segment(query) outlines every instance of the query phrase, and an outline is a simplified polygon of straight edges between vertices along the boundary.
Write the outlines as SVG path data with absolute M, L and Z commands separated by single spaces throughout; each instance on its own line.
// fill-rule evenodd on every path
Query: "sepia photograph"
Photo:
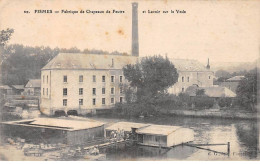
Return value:
M 183 0 L 18 0 L 0 0 L 0 161 L 201 161 L 260 161 L 259 131 L 260 105 L 259 73 L 260 51 L 260 0 Z

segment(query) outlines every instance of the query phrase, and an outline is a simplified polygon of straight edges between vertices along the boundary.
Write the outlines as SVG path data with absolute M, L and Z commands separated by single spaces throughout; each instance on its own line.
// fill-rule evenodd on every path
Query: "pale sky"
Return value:
M 167 53 L 168 57 L 173 58 L 195 59 L 205 63 L 209 57 L 211 61 L 218 62 L 247 62 L 252 61 L 259 57 L 260 44 L 260 1 L 256 0 L 247 1 L 241 0 L 235 1 L 211 0 L 213 1 L 200 0 L 192 1 L 188 0 L 184 1 L 167 0 L 169 1 L 134 0 L 139 3 L 139 38 L 140 56 L 144 56 L 158 54 L 164 55 Z M 111 52 L 115 51 L 131 53 L 131 20 L 132 12 L 131 1 L 121 0 L 122 1 L 112 0 L 108 1 L 102 0 L 47 0 L 43 1 L 37 0 L 0 0 L 0 29 L 10 28 L 14 28 L 15 32 L 9 43 L 17 43 L 32 46 L 45 46 L 65 48 L 76 47 L 80 49 L 100 49 Z M 35 14 L 33 11 L 39 9 L 66 10 L 124 10 L 125 14 L 54 14 Z M 186 14 L 145 14 L 141 12 L 145 10 L 186 10 Z M 24 10 L 30 11 L 30 14 L 25 14 Z

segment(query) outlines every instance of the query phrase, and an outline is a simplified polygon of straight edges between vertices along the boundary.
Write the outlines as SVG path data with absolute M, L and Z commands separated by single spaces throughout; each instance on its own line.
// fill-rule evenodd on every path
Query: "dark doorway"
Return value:
M 66 113 L 69 115 L 78 116 L 78 112 L 75 110 L 70 110 Z
M 55 111 L 54 115 L 55 117 L 66 116 L 66 114 L 64 110 L 58 110 L 56 111 Z

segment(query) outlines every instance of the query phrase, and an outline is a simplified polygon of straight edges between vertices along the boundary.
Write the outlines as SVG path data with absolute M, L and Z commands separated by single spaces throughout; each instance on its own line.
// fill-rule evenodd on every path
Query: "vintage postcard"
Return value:
M 157 0 L 0 0 L 0 117 L 0 161 L 177 161 L 260 161 L 259 146 L 259 87 L 260 23 L 260 0 L 193 0 Z

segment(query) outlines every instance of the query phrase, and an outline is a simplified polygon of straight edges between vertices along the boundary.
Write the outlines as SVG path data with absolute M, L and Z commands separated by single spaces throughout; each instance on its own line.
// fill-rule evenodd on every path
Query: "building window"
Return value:
M 123 101 L 123 97 L 120 97 L 120 103 L 124 102 Z
M 102 98 L 102 105 L 105 105 L 105 98 Z
M 124 88 L 120 87 L 120 93 L 123 93 L 123 89 Z
M 63 88 L 63 95 L 66 96 L 67 94 L 67 88 Z
M 102 82 L 105 82 L 105 76 L 102 76 Z
M 83 95 L 83 88 L 79 88 L 79 95 Z
M 65 76 L 67 75 L 63 76 L 63 82 L 66 83 L 67 81 L 67 76 Z
M 93 75 L 93 82 L 96 82 L 96 77 L 97 76 Z
M 184 88 L 182 88 L 182 92 L 184 92 Z
M 43 96 L 45 93 L 44 94 L 45 90 L 43 87 Z
M 119 80 L 120 82 L 121 84 L 123 80 L 123 76 L 120 76 Z
M 92 90 L 92 94 L 95 95 L 96 95 L 96 88 L 93 88 Z
M 48 87 L 46 91 L 47 93 L 47 97 L 48 95 Z
M 114 94 L 114 88 L 111 88 L 111 94 Z
M 111 98 L 111 104 L 114 104 L 114 98 Z
M 187 82 L 189 82 L 189 77 L 187 77 Z
M 67 106 L 67 99 L 63 99 L 63 106 Z
M 95 105 L 96 105 L 96 99 L 94 97 L 92 100 L 92 104 Z
M 47 85 L 48 83 L 48 74 L 47 76 Z
M 45 81 L 45 76 L 43 74 L 43 84 Z
M 105 94 L 105 88 L 102 88 L 102 94 Z
M 80 75 L 79 78 L 79 82 L 83 82 L 83 75 Z
M 79 105 L 83 105 L 83 99 L 79 99 Z
M 184 82 L 184 77 L 182 77 L 182 82 Z
M 111 81 L 113 84 L 114 80 L 114 76 L 111 76 Z
M 210 79 L 211 79 L 210 75 L 209 78 Z

